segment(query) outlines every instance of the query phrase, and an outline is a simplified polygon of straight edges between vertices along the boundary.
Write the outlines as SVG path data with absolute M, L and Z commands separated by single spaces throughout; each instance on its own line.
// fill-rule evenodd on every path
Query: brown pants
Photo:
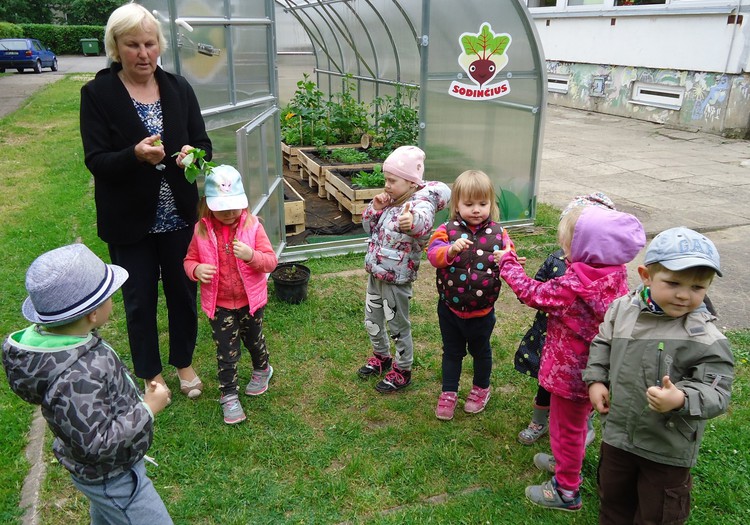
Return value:
M 690 497 L 692 486 L 691 468 L 671 466 L 648 460 L 602 442 L 598 470 L 598 485 L 600 500 L 599 525 L 680 525 L 686 523 L 690 510 Z

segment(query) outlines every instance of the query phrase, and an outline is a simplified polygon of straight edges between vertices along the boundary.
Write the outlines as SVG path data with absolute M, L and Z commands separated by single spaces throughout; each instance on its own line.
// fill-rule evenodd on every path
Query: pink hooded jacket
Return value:
M 626 263 L 634 259 L 645 244 L 645 233 L 639 220 L 632 215 L 596 207 L 586 207 L 576 222 L 569 259 L 573 261 L 562 276 L 543 283 L 526 276 L 513 251 L 506 253 L 500 261 L 500 274 L 523 304 L 548 313 L 547 335 L 540 366 L 539 383 L 551 393 L 570 400 L 584 402 L 588 400 L 587 388 L 582 379 L 582 372 L 588 363 L 589 347 L 609 306 L 614 300 L 628 292 Z

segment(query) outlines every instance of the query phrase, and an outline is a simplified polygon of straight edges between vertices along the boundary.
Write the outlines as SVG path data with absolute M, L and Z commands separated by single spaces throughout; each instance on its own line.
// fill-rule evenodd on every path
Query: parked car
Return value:
M 15 68 L 19 73 L 26 69 L 32 69 L 36 73 L 41 73 L 43 68 L 49 67 L 53 71 L 58 71 L 58 64 L 56 55 L 49 49 L 44 47 L 39 40 L 26 38 L 14 38 L 12 39 L 0 39 L 0 73 L 4 73 L 6 69 Z

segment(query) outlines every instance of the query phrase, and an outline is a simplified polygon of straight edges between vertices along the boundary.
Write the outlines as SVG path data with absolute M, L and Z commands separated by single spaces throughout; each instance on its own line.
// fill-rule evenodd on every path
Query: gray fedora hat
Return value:
M 27 271 L 25 285 L 29 295 L 22 305 L 22 313 L 27 320 L 47 326 L 55 326 L 72 322 L 95 310 L 119 289 L 128 277 L 127 271 L 119 266 L 106 264 L 87 247 L 82 244 L 72 244 L 46 252 L 34 260 Z

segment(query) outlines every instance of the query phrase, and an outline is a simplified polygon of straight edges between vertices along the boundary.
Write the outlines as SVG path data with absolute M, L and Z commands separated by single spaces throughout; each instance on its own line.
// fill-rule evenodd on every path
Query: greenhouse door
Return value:
M 161 57 L 163 69 L 185 76 L 196 92 L 213 146 L 213 162 L 233 165 L 241 172 L 251 211 L 263 219 L 265 229 L 277 252 L 283 250 L 285 233 L 283 210 L 284 188 L 282 175 L 275 60 L 274 0 L 147 0 L 142 2 L 161 21 L 168 44 Z

